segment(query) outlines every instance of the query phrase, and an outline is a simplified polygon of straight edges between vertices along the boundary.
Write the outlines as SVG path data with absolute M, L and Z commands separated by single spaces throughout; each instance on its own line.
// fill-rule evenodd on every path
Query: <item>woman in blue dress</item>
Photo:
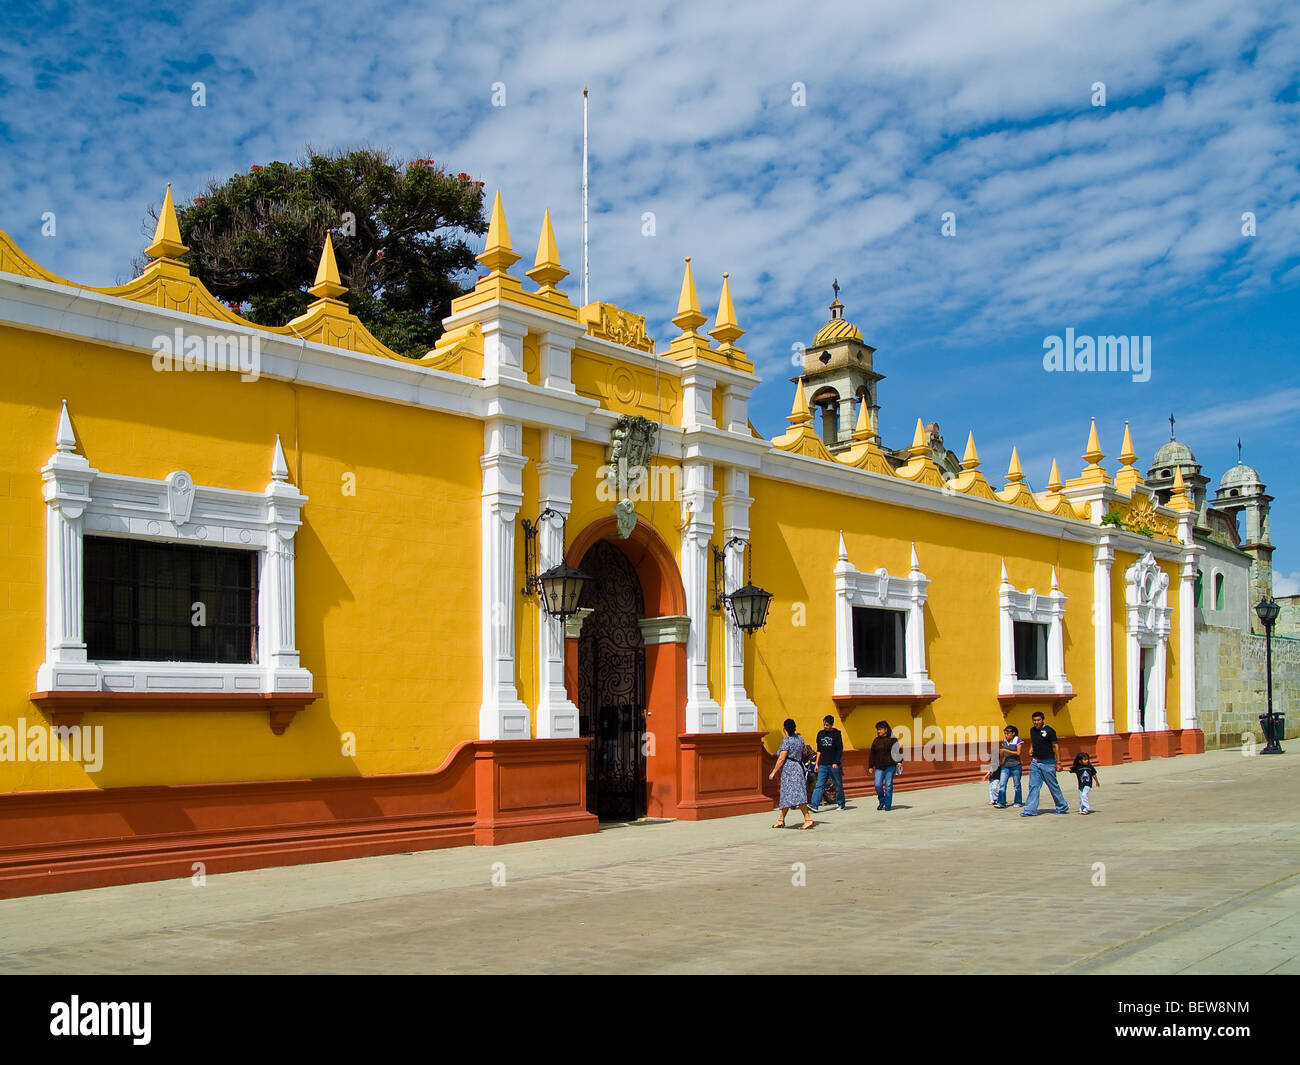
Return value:
M 814 825 L 807 803 L 806 771 L 803 762 L 805 743 L 797 733 L 795 720 L 787 718 L 783 723 L 785 735 L 777 751 L 777 762 L 768 779 L 773 779 L 780 773 L 779 819 L 771 828 L 784 828 L 787 811 L 797 807 L 805 819 L 799 827 L 805 831 Z

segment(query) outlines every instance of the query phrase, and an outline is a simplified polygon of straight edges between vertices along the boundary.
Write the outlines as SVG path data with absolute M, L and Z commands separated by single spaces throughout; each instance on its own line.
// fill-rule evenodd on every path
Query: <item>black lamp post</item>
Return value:
M 722 610 L 724 602 L 734 622 L 746 635 L 751 635 L 765 626 L 773 594 L 752 584 L 752 550 L 749 557 L 751 572 L 745 586 L 729 594 L 724 594 L 722 590 L 725 584 L 725 554 L 727 549 L 735 545 L 746 547 L 747 543 L 741 538 L 733 537 L 720 549 L 715 545 L 711 545 L 714 564 L 714 610 Z
M 1284 752 L 1280 745 L 1282 727 L 1279 722 L 1279 716 L 1274 713 L 1273 707 L 1271 665 L 1271 635 L 1273 626 L 1279 614 L 1279 607 L 1271 597 L 1262 599 L 1254 608 L 1265 629 L 1266 643 L 1267 714 L 1261 715 L 1260 720 L 1263 725 L 1267 742 L 1260 754 L 1279 754 Z
M 548 507 L 540 515 L 536 524 L 525 519 L 522 524 L 525 537 L 525 595 L 537 594 L 543 610 L 548 616 L 559 619 L 562 623 L 577 612 L 584 584 L 592 578 L 562 562 L 537 575 L 537 541 L 540 523 L 549 517 L 565 518 L 557 511 Z

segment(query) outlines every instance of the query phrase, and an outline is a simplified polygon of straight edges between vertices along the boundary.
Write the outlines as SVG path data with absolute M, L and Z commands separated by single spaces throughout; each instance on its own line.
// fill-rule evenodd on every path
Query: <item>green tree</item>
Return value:
M 176 208 L 190 269 L 217 297 L 257 324 L 281 326 L 304 311 L 313 298 L 306 290 L 314 280 L 326 232 L 331 232 L 348 305 L 382 343 L 413 359 L 424 355 L 439 337 L 452 299 L 467 290 L 456 278 L 476 265 L 475 252 L 466 242 L 466 235 L 486 232 L 483 184 L 464 173 L 448 174 L 430 158 L 405 162 L 375 148 L 320 152 L 310 149 L 299 164 L 273 162 L 219 182 L 211 181 L 203 194 Z

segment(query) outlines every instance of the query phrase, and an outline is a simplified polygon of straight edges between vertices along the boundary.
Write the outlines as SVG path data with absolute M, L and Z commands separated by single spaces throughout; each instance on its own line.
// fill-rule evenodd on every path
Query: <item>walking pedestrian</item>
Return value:
M 889 812 L 892 808 L 893 784 L 894 778 L 901 772 L 902 754 L 898 742 L 893 736 L 889 724 L 885 721 L 877 721 L 876 726 L 876 737 L 872 743 L 869 754 L 869 768 L 874 770 L 874 785 L 878 800 L 877 810 Z
M 1058 764 L 1056 751 L 1057 735 L 1053 728 L 1045 724 L 1045 716 L 1040 710 L 1031 715 L 1030 741 L 1032 746 L 1029 791 L 1026 807 L 1021 813 L 1022 817 L 1037 816 L 1041 788 L 1045 783 L 1056 805 L 1055 814 L 1067 814 L 1069 810 L 1056 775 Z
M 820 812 L 819 805 L 824 794 L 828 776 L 833 784 L 835 797 L 841 810 L 848 810 L 843 780 L 843 739 L 840 730 L 834 727 L 835 717 L 828 715 L 823 718 L 823 729 L 818 733 L 814 763 L 817 772 L 816 781 L 810 803 L 810 808 L 814 814 Z
M 1076 755 L 1069 771 L 1075 775 L 1077 780 L 1080 794 L 1080 804 L 1079 813 L 1083 815 L 1091 814 L 1092 810 L 1090 804 L 1090 794 L 1093 787 L 1099 785 L 1099 778 L 1096 767 L 1091 766 L 1090 757 L 1087 753 L 1082 752 Z
M 789 809 L 798 807 L 805 820 L 798 828 L 805 830 L 812 828 L 814 823 L 807 804 L 806 775 L 803 759 L 805 745 L 793 719 L 788 718 L 782 723 L 785 735 L 777 751 L 777 761 L 768 779 L 774 779 L 780 772 L 779 819 L 771 827 L 784 829 L 786 815 Z
M 1020 748 L 1024 741 L 1019 737 L 1018 728 L 1013 725 L 1007 725 L 999 748 L 1000 754 L 999 783 L 997 801 L 1000 808 L 1006 808 L 1006 794 L 1008 781 L 1014 779 L 1014 806 L 1023 806 L 1021 785 L 1023 768 Z

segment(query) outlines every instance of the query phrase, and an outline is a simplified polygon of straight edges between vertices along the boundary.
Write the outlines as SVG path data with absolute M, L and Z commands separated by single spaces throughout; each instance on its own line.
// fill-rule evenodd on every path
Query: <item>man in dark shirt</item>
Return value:
M 810 803 L 810 809 L 815 812 L 820 812 L 818 808 L 824 792 L 828 775 L 833 780 L 840 810 L 847 809 L 842 773 L 843 751 L 843 743 L 841 731 L 834 727 L 834 717 L 828 714 L 823 720 L 824 728 L 817 734 L 815 764 L 817 771 L 817 777 Z
M 1037 814 L 1041 788 L 1045 782 L 1055 803 L 1055 814 L 1069 814 L 1069 809 L 1056 776 L 1058 763 L 1056 754 L 1057 734 L 1053 728 L 1045 724 L 1045 715 L 1041 712 L 1034 712 L 1031 717 L 1032 725 L 1030 732 L 1032 755 L 1028 798 L 1021 816 L 1033 816 Z

